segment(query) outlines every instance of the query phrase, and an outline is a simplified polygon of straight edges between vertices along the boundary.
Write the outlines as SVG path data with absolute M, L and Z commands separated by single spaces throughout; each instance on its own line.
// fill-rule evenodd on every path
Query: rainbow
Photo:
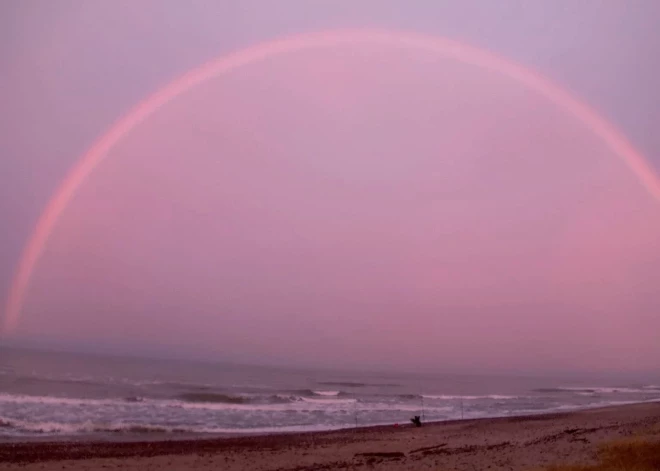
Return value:
M 623 160 L 653 198 L 660 202 L 660 178 L 639 152 L 610 124 L 589 107 L 549 80 L 520 65 L 483 50 L 448 39 L 411 33 L 376 30 L 350 30 L 310 33 L 266 42 L 211 61 L 175 80 L 136 106 L 127 114 L 118 120 L 77 162 L 56 191 L 39 218 L 23 252 L 9 292 L 1 333 L 11 333 L 17 327 L 32 273 L 59 218 L 81 185 L 103 161 L 115 144 L 172 99 L 210 79 L 267 58 L 297 51 L 360 43 L 421 50 L 497 72 L 542 95 L 583 123 Z

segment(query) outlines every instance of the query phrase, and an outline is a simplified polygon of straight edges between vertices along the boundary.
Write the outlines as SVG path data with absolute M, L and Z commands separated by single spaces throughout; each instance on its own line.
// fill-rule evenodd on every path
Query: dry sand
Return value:
M 0 470 L 112 470 L 255 470 L 290 471 L 344 469 L 421 470 L 532 470 L 551 464 L 591 462 L 600 443 L 628 437 L 646 437 L 660 441 L 660 403 L 646 403 L 563 414 L 497 419 L 487 419 L 427 424 L 420 428 L 406 427 L 375 427 L 332 432 L 206 440 L 114 443 L 42 443 L 0 444 Z

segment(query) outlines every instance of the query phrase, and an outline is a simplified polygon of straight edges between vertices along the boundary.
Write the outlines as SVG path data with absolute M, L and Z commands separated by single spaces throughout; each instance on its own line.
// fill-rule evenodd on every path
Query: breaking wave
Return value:
M 158 424 L 127 422 L 106 423 L 89 421 L 73 423 L 69 423 L 53 421 L 29 421 L 9 419 L 0 417 L 0 429 L 10 429 L 21 434 L 38 435 L 74 435 L 98 433 L 103 434 L 159 435 L 166 434 L 254 434 L 290 432 L 303 432 L 340 429 L 354 426 L 350 423 L 346 423 L 330 425 L 316 424 L 274 427 L 259 427 L 231 428 L 203 425 L 179 426 L 167 426 Z
M 177 396 L 177 399 L 185 402 L 200 403 L 213 403 L 236 404 L 245 404 L 250 402 L 249 398 L 241 396 L 236 396 L 214 393 L 197 392 L 195 393 L 184 393 Z
M 328 397 L 310 398 L 302 397 L 301 400 L 306 403 L 329 404 L 339 404 L 356 403 L 358 399 L 348 398 L 340 398 Z
M 0 427 L 10 429 L 14 429 L 20 432 L 35 434 L 68 434 L 91 433 L 127 433 L 134 434 L 163 433 L 195 433 L 203 432 L 202 428 L 170 427 L 152 424 L 128 423 L 96 423 L 89 421 L 77 423 L 71 423 L 52 421 L 29 421 L 4 418 L 0 417 Z
M 341 387 L 355 388 L 370 387 L 397 387 L 401 386 L 400 384 L 388 383 L 372 383 L 352 382 L 348 381 L 340 382 L 326 381 L 324 382 L 317 382 L 316 384 L 324 386 Z
M 612 394 L 638 394 L 660 392 L 660 387 L 649 385 L 651 386 L 635 387 L 562 387 L 542 388 L 534 389 L 533 392 L 544 393 L 569 393 L 585 395 Z
M 355 382 L 318 382 L 317 384 L 325 386 L 343 387 L 356 388 L 366 387 L 370 385 L 365 383 Z
M 438 400 L 503 400 L 512 400 L 520 398 L 520 396 L 504 395 L 422 395 L 423 399 Z

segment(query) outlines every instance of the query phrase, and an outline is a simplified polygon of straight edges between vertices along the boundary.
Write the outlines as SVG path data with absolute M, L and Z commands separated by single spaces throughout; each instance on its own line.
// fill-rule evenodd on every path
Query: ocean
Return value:
M 72 353 L 52 353 L 0 348 L 0 441 L 52 438 L 128 439 L 132 438 L 208 436 L 327 430 L 370 425 L 404 424 L 415 414 L 428 421 L 534 414 L 660 400 L 660 384 L 607 381 L 474 375 L 386 374 L 229 365 L 200 362 L 128 358 Z

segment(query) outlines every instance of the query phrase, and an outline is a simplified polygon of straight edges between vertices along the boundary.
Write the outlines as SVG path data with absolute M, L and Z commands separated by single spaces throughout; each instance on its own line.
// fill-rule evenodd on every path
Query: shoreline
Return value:
M 0 436 L 0 453 L 5 445 L 55 444 L 73 444 L 80 445 L 136 443 L 181 442 L 217 441 L 222 440 L 256 438 L 276 436 L 296 436 L 325 435 L 335 433 L 346 433 L 356 431 L 369 431 L 388 430 L 392 428 L 412 428 L 411 422 L 399 423 L 350 426 L 335 428 L 303 431 L 241 432 L 206 433 L 198 432 L 154 432 L 109 431 L 69 434 L 48 434 L 28 436 Z M 424 426 L 435 426 L 443 424 L 447 425 L 480 421 L 514 420 L 518 421 L 529 420 L 541 420 L 546 417 L 550 418 L 570 415 L 578 412 L 606 410 L 634 405 L 660 403 L 660 398 L 646 401 L 629 402 L 593 407 L 576 408 L 565 410 L 553 410 L 536 413 L 513 415 L 490 416 L 473 418 L 437 420 L 424 422 Z
M 10 436 L 0 437 L 0 462 L 2 462 L 2 451 L 5 446 L 11 445 L 16 446 L 38 444 L 53 446 L 62 445 L 90 446 L 114 444 L 151 444 L 163 442 L 187 442 L 191 443 L 228 441 L 242 439 L 260 439 L 268 437 L 298 437 L 323 436 L 336 433 L 367 432 L 380 432 L 392 429 L 401 429 L 414 428 L 411 422 L 399 424 L 381 424 L 352 426 L 320 430 L 306 431 L 241 432 L 232 433 L 158 432 L 141 433 L 137 432 L 104 432 L 80 434 L 48 434 L 25 437 L 17 436 Z M 576 412 L 601 410 L 650 403 L 650 401 L 597 407 L 577 409 L 566 411 L 552 411 L 533 414 L 527 414 L 503 416 L 493 416 L 463 419 L 454 419 L 427 421 L 423 423 L 423 427 L 433 427 L 441 425 L 464 424 L 486 421 L 524 421 L 543 420 L 572 414 Z
M 62 469 L 93 469 L 97 467 L 115 467 L 125 469 L 175 469 L 213 469 L 209 467 L 189 466 L 189 462 L 202 460 L 207 464 L 230 470 L 252 469 L 281 470 L 330 469 L 349 462 L 353 470 L 377 461 L 386 469 L 416 469 L 422 459 L 431 462 L 469 462 L 510 454 L 516 451 L 528 457 L 521 460 L 534 463 L 538 467 L 544 463 L 574 457 L 583 461 L 592 459 L 596 445 L 610 439 L 650 434 L 660 441 L 660 402 L 650 402 L 574 411 L 504 417 L 429 422 L 418 428 L 411 425 L 386 425 L 314 432 L 295 432 L 248 436 L 179 438 L 168 437 L 152 440 L 123 440 L 22 441 L 0 443 L 0 469 L 39 469 L 40 463 L 59 462 Z M 561 442 L 567 450 L 558 452 L 556 444 Z M 504 469 L 525 469 L 507 465 Z

